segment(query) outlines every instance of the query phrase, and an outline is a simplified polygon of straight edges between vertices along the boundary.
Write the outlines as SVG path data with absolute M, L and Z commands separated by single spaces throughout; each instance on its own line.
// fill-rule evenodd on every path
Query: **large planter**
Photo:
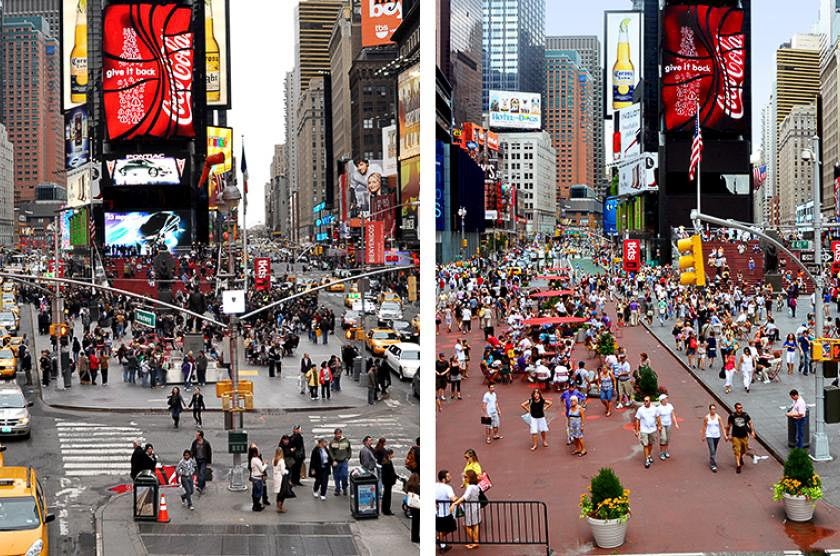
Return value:
M 816 503 L 803 496 L 790 495 L 783 492 L 783 500 L 785 512 L 788 520 L 796 522 L 806 522 L 812 519 Z
M 615 548 L 624 544 L 628 521 L 616 519 L 605 520 L 589 517 L 586 518 L 589 523 L 597 546 L 601 548 Z

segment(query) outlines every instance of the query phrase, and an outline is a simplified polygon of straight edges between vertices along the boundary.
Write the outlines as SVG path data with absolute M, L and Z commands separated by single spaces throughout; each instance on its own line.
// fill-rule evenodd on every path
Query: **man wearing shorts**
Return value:
M 656 409 L 656 414 L 660 424 L 659 435 L 659 442 L 660 458 L 663 462 L 670 457 L 668 449 L 671 427 L 679 429 L 679 427 L 673 405 L 669 403 L 667 394 L 662 394 L 658 397 L 660 404 Z
M 631 373 L 630 364 L 627 362 L 625 353 L 619 353 L 617 362 L 613 367 L 614 375 L 617 381 L 617 395 L 618 403 L 615 407 L 619 409 L 625 405 L 629 406 L 631 402 L 631 398 L 633 394 L 633 389 L 630 381 L 631 377 Z
M 636 413 L 634 424 L 635 433 L 644 449 L 645 462 L 644 464 L 645 468 L 649 468 L 653 464 L 653 459 L 651 455 L 653 444 L 657 430 L 661 427 L 659 419 L 657 415 L 657 408 L 651 406 L 651 401 L 649 396 L 645 396 L 642 407 L 639 407 Z
M 488 391 L 483 395 L 482 404 L 483 421 L 485 422 L 486 438 L 486 443 L 490 444 L 493 439 L 499 440 L 504 437 L 499 435 L 500 419 L 500 409 L 498 405 L 497 396 L 495 389 L 495 385 L 491 383 L 488 386 Z
M 735 412 L 729 416 L 727 426 L 727 433 L 731 441 L 736 463 L 736 473 L 740 473 L 743 466 L 743 459 L 744 455 L 751 455 L 755 464 L 758 460 L 755 454 L 751 452 L 749 445 L 749 436 L 756 437 L 750 416 L 744 411 L 741 403 L 735 403 Z
M 457 499 L 451 486 L 451 474 L 446 470 L 440 470 L 438 473 L 438 481 L 435 486 L 436 520 L 436 529 L 438 540 L 438 546 L 442 552 L 452 549 L 445 542 L 446 536 L 458 529 L 457 524 L 455 519 L 450 510 L 450 505 Z

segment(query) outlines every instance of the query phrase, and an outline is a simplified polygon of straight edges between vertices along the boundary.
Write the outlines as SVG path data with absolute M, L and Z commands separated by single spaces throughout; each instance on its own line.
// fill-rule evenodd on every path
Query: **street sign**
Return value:
M 812 242 L 808 240 L 793 240 L 791 243 L 791 248 L 795 250 L 808 250 L 812 249 Z
M 156 316 L 155 312 L 138 309 L 136 309 L 134 315 L 135 319 L 135 323 L 141 325 L 146 326 L 150 328 L 156 328 Z
M 247 453 L 248 447 L 248 437 L 247 432 L 239 432 L 229 431 L 228 436 L 228 451 L 232 454 L 240 454 Z
M 802 251 L 799 255 L 801 262 L 805 264 L 811 264 L 815 263 L 815 253 L 812 251 Z

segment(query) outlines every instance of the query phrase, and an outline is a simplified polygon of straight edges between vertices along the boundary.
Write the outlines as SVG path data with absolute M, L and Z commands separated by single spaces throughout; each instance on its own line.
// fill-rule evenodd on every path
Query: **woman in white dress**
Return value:
M 754 358 L 749 347 L 747 345 L 744 349 L 738 361 L 738 368 L 742 374 L 744 387 L 746 392 L 749 393 L 755 367 L 755 363 Z
M 478 485 L 479 480 L 475 471 L 470 469 L 464 472 L 463 478 L 466 488 L 461 497 L 451 503 L 450 512 L 454 514 L 457 506 L 463 506 L 465 531 L 471 543 L 464 546 L 467 549 L 473 549 L 478 548 L 479 528 L 481 520 L 481 511 L 479 498 L 481 491 Z

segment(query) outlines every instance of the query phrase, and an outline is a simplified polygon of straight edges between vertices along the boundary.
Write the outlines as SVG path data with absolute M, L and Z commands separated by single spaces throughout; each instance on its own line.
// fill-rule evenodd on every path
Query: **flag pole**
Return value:
M 697 211 L 702 214 L 701 205 L 701 178 L 702 172 L 701 168 L 702 162 L 702 157 L 698 160 L 697 167 L 697 180 L 696 178 L 697 185 L 696 189 L 697 199 Z M 700 114 L 699 100 L 696 102 L 697 112 L 696 118 L 698 128 L 697 132 L 700 133 L 699 112 Z
M 242 145 L 242 155 L 243 193 L 243 213 L 242 236 L 242 245 L 243 251 L 242 255 L 243 275 L 243 288 L 247 293 L 248 285 L 248 262 L 247 239 L 247 218 L 248 196 L 248 178 L 247 165 L 245 157 L 244 142 L 244 133 L 241 137 Z

